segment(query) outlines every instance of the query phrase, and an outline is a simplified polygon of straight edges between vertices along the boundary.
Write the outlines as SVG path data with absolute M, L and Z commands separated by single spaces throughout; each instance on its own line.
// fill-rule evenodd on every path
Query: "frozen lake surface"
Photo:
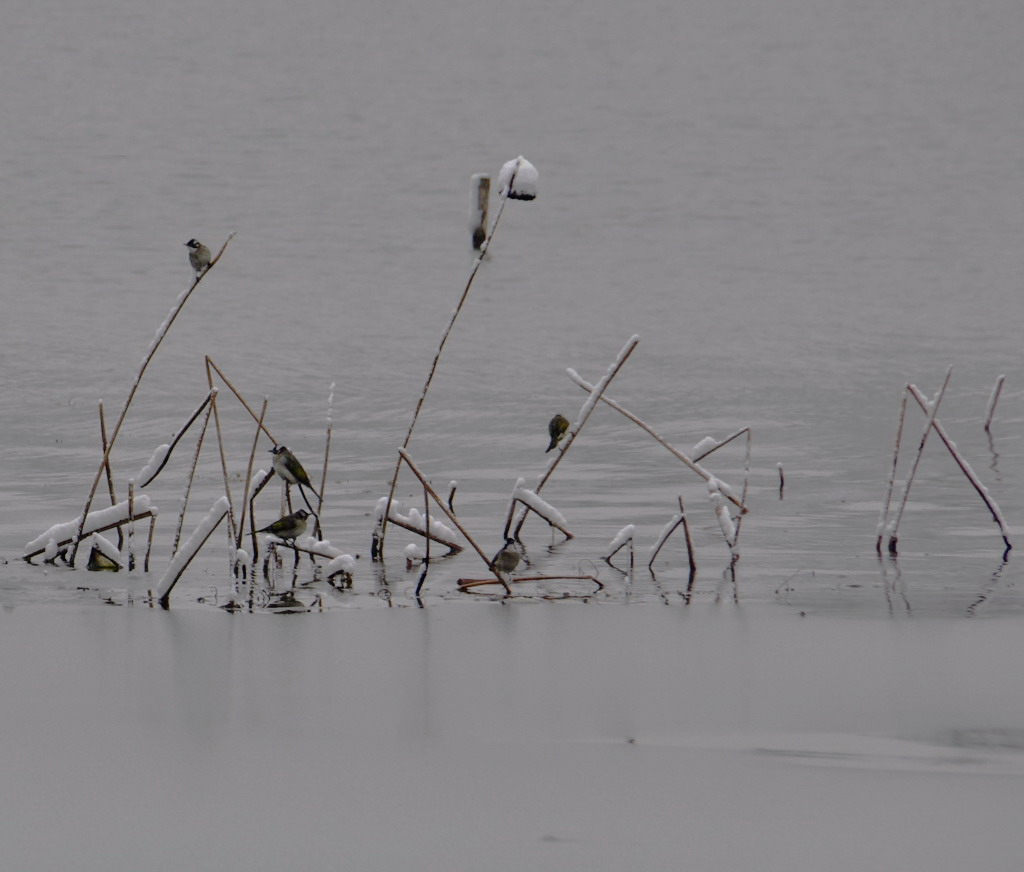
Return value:
M 169 7 L 87 0 L 9 8 L 0 42 L 5 71 L 3 368 L 0 563 L 0 745 L 4 859 L 13 869 L 528 869 L 1005 870 L 1019 867 L 1024 735 L 1021 653 L 1024 444 L 1020 357 L 1024 270 L 1020 40 L 1024 8 L 1012 3 L 752 2 L 526 3 L 183 0 Z M 147 346 L 189 278 L 186 239 L 216 247 L 238 233 L 158 349 L 111 456 L 118 495 L 207 395 L 207 354 L 254 407 L 319 483 L 331 387 L 332 444 L 322 520 L 330 542 L 357 558 L 351 589 L 315 580 L 308 563 L 241 594 L 252 606 L 232 615 L 219 608 L 236 595 L 224 527 L 214 534 L 161 610 L 146 601 L 166 567 L 196 434 L 190 431 L 147 494 L 160 509 L 150 572 L 96 573 L 22 562 L 25 543 L 81 511 L 100 458 L 97 400 L 116 419 Z M 473 264 L 467 217 L 472 173 L 491 173 L 522 153 L 540 170 L 537 200 L 510 203 L 443 356 L 409 450 L 440 492 L 457 480 L 456 511 L 488 555 L 497 549 L 515 481 L 537 481 L 554 412 L 574 418 L 585 398 L 565 369 L 595 383 L 634 333 L 641 341 L 607 393 L 681 449 L 751 428 L 750 486 L 734 572 L 703 482 L 619 413 L 600 405 L 542 495 L 568 520 L 570 542 L 532 518 L 523 530 L 530 574 L 597 574 L 602 587 L 567 581 L 520 587 L 512 599 L 456 592 L 456 579 L 486 575 L 473 549 L 432 565 L 420 601 L 401 552 L 415 537 L 392 527 L 384 564 L 369 561 L 371 524 L 440 336 Z M 937 416 L 1004 514 L 1015 549 L 1007 555 L 989 514 L 936 438 L 930 437 L 900 529 L 900 557 L 879 559 L 874 540 L 905 383 L 933 395 L 954 367 Z M 234 499 L 240 499 L 255 426 L 225 389 L 218 404 Z M 211 430 L 191 495 L 186 534 L 225 490 Z M 678 532 L 648 571 L 647 554 L 684 497 L 699 567 L 692 586 Z M 706 460 L 714 474 L 738 488 L 746 462 L 740 440 Z M 624 526 L 634 525 L 637 565 L 599 559 Z M 909 409 L 900 482 L 926 420 Z M 396 493 L 406 508 L 423 506 L 419 483 L 404 473 Z M 281 513 L 276 483 L 256 503 L 261 525 Z M 1007 376 L 990 434 L 981 427 L 997 376 Z

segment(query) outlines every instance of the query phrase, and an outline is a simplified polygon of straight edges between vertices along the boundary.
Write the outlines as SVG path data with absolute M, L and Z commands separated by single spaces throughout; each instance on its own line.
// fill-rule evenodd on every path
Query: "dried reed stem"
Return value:
M 937 413 L 950 379 L 952 367 L 948 367 L 946 373 L 943 384 L 933 401 L 929 404 L 926 399 L 922 407 L 928 417 L 926 424 L 919 441 L 917 452 L 904 485 L 902 498 L 889 532 L 888 549 L 892 554 L 897 551 L 898 527 L 908 501 L 909 495 L 923 452 L 928 437 L 936 420 Z M 915 386 L 908 384 L 908 390 Z
M 154 537 L 156 516 L 151 514 L 148 534 L 146 550 L 144 558 L 144 564 L 143 571 L 147 573 L 149 572 L 151 552 Z
M 886 522 L 890 508 L 898 464 L 898 460 L 905 422 L 909 385 L 906 385 L 902 395 L 895 441 L 886 494 L 881 508 L 876 530 L 876 551 L 881 555 Z
M 111 434 L 107 446 L 91 487 L 82 516 L 82 525 L 78 531 L 69 560 L 69 565 L 73 567 L 77 551 L 78 543 L 82 538 L 85 520 L 88 515 L 97 488 L 113 447 L 144 374 L 161 343 L 183 307 L 202 280 L 212 269 L 219 260 L 235 233 L 231 233 L 205 271 L 194 279 L 192 286 L 180 295 L 163 323 L 158 329 L 148 349 Z
M 991 425 L 997 404 L 1002 391 L 1005 379 L 1005 375 L 999 375 L 993 389 L 988 402 L 984 427 L 985 432 L 990 432 Z
M 673 455 L 706 481 L 710 481 L 714 476 L 681 451 L 670 444 L 651 427 L 642 420 L 609 397 L 601 396 L 601 400 L 641 428 Z M 568 374 L 575 383 L 584 390 L 589 391 L 593 390 L 593 386 L 584 380 L 573 370 L 569 370 Z M 732 494 L 731 489 L 723 492 L 723 496 L 739 508 L 742 513 L 746 513 L 749 509 Z
M 333 381 L 330 386 L 327 407 L 327 418 L 325 440 L 323 468 L 318 496 L 317 524 L 320 525 L 320 514 L 322 510 L 327 481 L 333 426 L 333 407 L 335 384 Z
M 116 505 L 117 501 L 111 466 L 109 459 L 108 448 L 108 441 L 105 418 L 103 401 L 99 399 L 98 406 L 101 440 L 104 457 L 104 469 L 106 477 L 111 505 Z M 117 529 L 118 551 L 123 550 L 123 533 L 119 525 Z
M 190 492 L 196 471 L 205 435 L 213 408 L 207 405 L 206 414 L 199 434 L 184 491 L 182 495 L 177 523 L 171 551 L 172 556 L 177 553 Z
M 206 365 L 208 370 L 212 368 L 224 384 L 235 396 L 250 415 L 254 422 L 258 422 L 260 418 L 237 388 L 232 383 L 211 357 L 207 355 L 205 358 Z M 275 446 L 278 444 L 276 440 L 264 424 L 261 428 Z
M 208 361 L 206 368 L 208 382 L 212 396 L 211 401 L 221 469 L 222 473 L 224 490 L 228 501 L 228 538 L 231 543 L 235 542 L 236 527 L 233 500 L 231 492 L 227 462 L 217 400 L 213 382 L 213 374 Z
M 590 388 L 588 399 L 583 403 L 575 421 L 570 425 L 565 440 L 548 462 L 546 468 L 539 478 L 533 490 L 537 494 L 550 478 L 561 461 L 570 448 L 589 419 L 599 399 L 635 349 L 639 341 L 639 335 L 633 335 L 620 351 L 615 360 L 598 383 Z M 517 514 L 513 536 L 517 541 L 529 513 L 525 507 Z
M 430 549 L 431 537 L 427 536 L 425 543 L 425 553 L 422 570 L 415 589 L 415 596 L 419 597 L 426 580 L 428 573 L 430 558 Z M 425 525 L 429 530 L 429 494 L 424 486 L 423 492 Z
M 212 400 L 217 392 L 217 388 L 211 387 L 210 391 L 199 406 L 177 433 L 168 447 L 165 453 L 162 461 L 156 470 L 151 474 L 147 480 L 140 485 L 140 489 L 147 487 L 160 473 L 166 465 L 175 447 L 198 417 Z
M 508 583 L 497 570 L 492 568 L 490 558 L 485 554 L 477 543 L 457 518 L 454 513 L 449 511 L 447 507 L 433 489 L 423 474 L 416 465 L 409 454 L 404 448 L 400 448 L 399 453 L 401 458 L 408 466 L 441 510 L 459 530 L 504 587 L 507 593 L 512 593 Z
M 94 533 L 101 533 L 124 524 L 126 520 L 122 519 L 118 520 L 90 531 L 90 536 Z M 34 558 L 45 553 L 47 547 L 43 547 L 36 550 L 23 556 L 23 560 L 30 562 Z M 76 537 L 72 536 L 57 543 L 56 548 L 58 551 L 72 544 Z M 135 516 L 135 520 L 141 520 L 153 517 L 153 512 L 148 510 Z
M 994 521 L 998 526 L 1006 548 L 1004 555 L 1012 548 L 1009 538 L 1009 532 L 999 507 L 989 495 L 987 489 L 978 478 L 969 464 L 959 451 L 942 426 L 937 420 L 932 420 L 931 426 L 949 451 L 955 461 L 979 495 L 991 514 Z M 927 411 L 928 401 L 914 385 L 908 385 L 908 390 L 923 410 Z
M 127 567 L 129 571 L 133 570 L 135 565 L 134 544 L 135 520 L 134 504 L 135 500 L 135 489 L 133 480 L 129 480 L 128 485 L 128 525 L 127 546 L 128 554 Z
M 241 506 L 241 513 L 236 531 L 235 546 L 236 550 L 241 549 L 241 541 L 244 534 L 244 529 L 251 485 L 252 470 L 254 463 L 255 454 L 263 426 L 263 422 L 268 405 L 268 399 L 264 397 L 248 461 Z
M 410 445 L 413 432 L 430 386 L 438 366 L 441 355 L 456 321 L 468 297 L 473 282 L 493 239 L 508 199 L 508 194 L 513 188 L 518 167 L 518 163 L 501 197 L 494 221 L 479 248 L 479 252 L 473 263 L 463 291 L 447 325 L 444 330 L 421 392 L 416 404 L 410 424 L 400 449 L 400 456 L 397 462 L 390 483 L 387 504 L 389 508 L 393 500 L 402 461 L 401 452 L 406 451 Z M 385 511 L 379 520 L 378 527 L 374 532 L 371 548 L 371 556 L 374 561 L 382 558 L 389 512 Z

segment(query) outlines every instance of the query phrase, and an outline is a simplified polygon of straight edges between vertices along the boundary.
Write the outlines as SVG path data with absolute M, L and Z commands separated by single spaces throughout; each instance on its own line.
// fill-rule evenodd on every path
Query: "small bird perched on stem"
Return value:
M 563 437 L 571 424 L 565 417 L 560 414 L 556 414 L 550 421 L 548 427 L 550 442 L 545 453 L 553 449 Z
M 297 457 L 285 445 L 278 445 L 269 450 L 274 456 L 272 462 L 273 470 L 286 482 L 308 488 L 315 496 L 320 497 L 311 484 L 309 477 Z
M 510 574 L 520 562 L 520 554 L 515 544 L 515 540 L 511 537 L 506 537 L 504 546 L 496 553 L 489 564 L 489 568 L 500 573 Z
M 206 246 L 194 238 L 185 243 L 189 250 L 189 257 L 190 263 L 197 277 L 201 276 L 210 266 L 211 258 L 211 252 Z
M 306 520 L 311 514 L 304 509 L 300 509 L 295 512 L 285 516 L 256 532 L 261 533 L 269 533 L 283 540 L 294 540 L 305 532 L 307 524 Z

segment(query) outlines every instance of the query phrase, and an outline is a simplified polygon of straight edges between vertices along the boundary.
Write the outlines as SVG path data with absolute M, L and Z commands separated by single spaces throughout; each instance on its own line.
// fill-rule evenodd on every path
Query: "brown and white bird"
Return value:
M 274 472 L 286 482 L 308 488 L 315 496 L 320 497 L 312 486 L 308 476 L 301 463 L 291 451 L 283 445 L 278 445 L 269 450 L 273 455 L 272 465 Z
M 190 263 L 197 277 L 201 276 L 210 266 L 211 258 L 211 251 L 194 237 L 184 244 L 189 250 L 189 257 Z
M 490 562 L 489 568 L 500 573 L 508 574 L 512 572 L 520 562 L 521 556 L 512 537 L 507 537 L 504 545 L 495 555 Z

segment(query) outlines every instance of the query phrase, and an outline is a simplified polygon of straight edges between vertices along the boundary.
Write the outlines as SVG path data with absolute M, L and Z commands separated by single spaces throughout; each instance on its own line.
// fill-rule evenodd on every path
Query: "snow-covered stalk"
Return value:
M 749 488 L 752 446 L 752 432 L 750 428 L 746 428 L 746 443 L 744 457 L 744 475 L 740 501 L 744 505 L 746 505 Z M 742 511 L 735 520 L 737 543 L 744 517 Z
M 235 517 L 225 450 L 216 394 L 214 394 L 211 401 L 211 407 L 213 411 L 213 415 L 225 496 L 227 497 L 229 506 L 228 515 L 228 526 L 227 530 L 229 545 L 234 545 L 236 528 Z M 214 387 L 211 367 L 207 364 L 206 369 L 209 387 L 212 393 Z
M 508 536 L 515 507 L 517 503 L 534 512 L 544 519 L 552 527 L 560 531 L 568 540 L 575 537 L 567 528 L 567 523 L 563 515 L 554 507 L 542 499 L 533 491 L 526 488 L 524 479 L 519 477 L 511 495 L 510 505 L 503 534 L 503 538 Z
M 171 591 L 189 564 L 216 528 L 228 513 L 230 504 L 226 496 L 221 496 L 213 505 L 207 514 L 200 522 L 179 551 L 175 554 L 155 590 L 154 596 L 162 607 L 167 608 Z
M 551 454 L 545 469 L 538 478 L 533 492 L 538 493 L 553 474 L 556 468 L 568 451 L 589 419 L 599 399 L 635 349 L 639 341 L 639 336 L 634 334 L 620 351 L 600 381 L 589 389 L 589 395 L 582 405 L 575 420 L 569 427 L 564 441 L 559 450 Z M 514 522 L 513 538 L 518 539 L 528 514 L 525 507 L 518 512 Z
M 168 461 L 174 449 L 191 426 L 209 404 L 217 392 L 217 388 L 212 388 L 198 407 L 174 437 L 170 443 L 158 447 L 145 467 L 137 473 L 136 479 L 141 482 L 140 488 L 144 489 L 158 476 Z
M 248 461 L 241 505 L 241 511 L 234 541 L 236 551 L 241 548 L 241 541 L 243 536 L 249 502 L 249 494 L 252 483 L 252 471 L 256 452 L 268 404 L 268 399 L 264 397 Z M 236 566 L 238 561 L 234 561 Z
M 876 551 L 881 554 L 884 535 L 892 498 L 898 464 L 898 460 L 905 420 L 909 385 L 906 385 L 902 395 L 895 441 L 886 494 L 882 504 L 876 529 Z
M 679 511 L 667 522 L 658 539 L 650 551 L 647 565 L 650 570 L 658 554 L 673 532 L 679 527 L 683 527 L 691 576 L 696 573 L 696 568 L 693 545 L 688 522 L 683 502 L 682 496 L 679 496 Z
M 457 518 L 454 513 L 449 511 L 405 449 L 400 447 L 399 452 L 400 456 L 430 495 L 436 504 L 471 545 L 505 589 L 506 593 L 511 593 L 511 589 L 508 583 L 497 570 L 492 568 L 490 558 L 485 554 L 477 543 Z
M 931 426 L 949 451 L 955 461 L 979 495 L 991 514 L 994 522 L 998 525 L 1007 553 L 1012 547 L 1009 538 L 1009 532 L 1004 518 L 999 507 L 992 498 L 965 458 L 960 453 L 955 444 L 938 421 L 933 419 Z M 909 385 L 908 390 L 923 410 L 927 411 L 928 401 L 914 385 Z
M 259 421 L 258 415 L 240 392 L 225 375 L 212 358 L 207 355 L 205 359 L 206 366 L 208 371 L 212 369 L 224 384 L 234 395 L 239 401 L 254 421 Z M 268 428 L 264 425 L 262 430 L 275 446 L 277 441 L 270 432 Z
M 515 179 L 521 165 L 526 162 L 520 157 L 515 162 L 511 174 L 500 195 L 499 204 L 494 220 L 486 237 L 481 244 L 460 297 L 443 332 L 420 395 L 417 401 L 410 424 L 400 449 L 399 456 L 390 482 L 387 506 L 393 502 L 402 460 L 402 452 L 408 450 L 414 429 L 439 363 L 440 358 L 457 319 L 467 299 L 474 280 L 494 237 L 506 204 L 510 196 L 516 194 Z M 389 513 L 383 513 L 379 519 L 379 525 L 374 531 L 370 557 L 375 560 L 382 559 Z M 529 165 L 535 176 L 536 171 Z M 504 173 L 508 164 L 503 167 Z
M 690 585 L 692 587 L 693 580 L 696 575 L 697 567 L 695 560 L 695 552 L 692 537 L 685 510 L 682 495 L 678 497 L 681 518 L 687 550 Z
M 925 400 L 924 410 L 928 418 L 919 441 L 917 452 L 904 484 L 901 501 L 894 518 L 888 530 L 888 550 L 892 553 L 897 553 L 898 527 L 908 501 L 910 491 L 929 435 L 935 422 L 938 410 L 949 382 L 952 368 L 948 367 L 946 373 L 944 381 L 934 400 L 929 402 Z M 915 386 L 908 384 L 908 391 Z
M 746 433 L 748 437 L 748 444 L 750 437 L 750 427 L 745 427 L 721 440 L 716 440 L 710 436 L 706 437 L 693 447 L 692 452 L 694 462 L 698 462 Z
M 450 511 L 454 512 L 454 499 L 457 488 L 457 481 L 454 480 L 449 483 L 449 493 L 447 499 L 447 506 Z
M 59 551 L 84 536 L 96 532 L 102 532 L 125 523 L 129 516 L 128 500 L 110 507 L 90 512 L 85 520 L 77 517 L 71 521 L 55 524 L 26 544 L 23 559 L 29 561 L 44 553 L 50 554 L 49 560 Z M 135 497 L 133 510 L 135 519 L 148 518 L 157 509 L 151 506 L 148 495 L 141 494 Z
M 991 425 L 995 412 L 996 407 L 1002 391 L 1005 379 L 1005 375 L 1000 374 L 998 377 L 989 399 L 985 417 L 984 430 L 990 432 Z
M 416 509 L 410 509 L 409 513 L 403 515 L 399 510 L 399 501 L 393 501 L 388 512 L 388 519 L 390 523 L 443 545 L 449 549 L 449 554 L 459 553 L 463 550 L 463 546 L 455 541 L 455 532 L 448 527 L 428 515 L 421 517 Z M 385 497 L 378 500 L 375 510 L 375 517 L 384 512 Z
M 709 497 L 723 535 L 729 547 L 733 563 L 739 557 L 736 548 L 737 531 L 724 496 L 721 491 L 720 484 L 717 479 L 712 478 L 708 483 Z
M 108 451 L 108 440 L 103 402 L 101 398 L 98 402 L 98 408 L 102 450 L 105 459 L 104 464 L 104 468 L 111 505 L 115 505 L 117 502 L 114 481 Z M 123 545 L 123 534 L 119 526 L 117 532 L 118 539 L 117 546 L 119 552 Z
M 620 550 L 624 547 L 628 546 L 629 561 L 629 581 L 632 581 L 635 561 L 634 541 L 635 525 L 627 525 L 619 531 L 606 548 L 605 561 L 611 564 L 611 558 Z
M 601 396 L 601 400 L 637 425 L 646 432 L 674 456 L 705 480 L 709 482 L 713 475 L 681 451 L 669 443 L 662 437 L 649 425 L 609 397 Z M 723 496 L 739 508 L 744 513 L 748 510 L 734 494 L 732 490 L 725 482 L 717 480 Z M 584 380 L 573 370 L 568 369 L 568 375 L 578 386 L 587 391 L 593 391 L 593 386 Z
M 164 338 L 183 307 L 199 284 L 218 262 L 235 233 L 231 233 L 207 268 L 197 276 L 190 287 L 180 294 L 165 320 L 158 329 L 142 361 L 138 372 L 116 423 L 111 433 L 107 446 L 91 487 L 82 516 L 83 521 L 87 517 L 101 477 L 109 460 L 110 454 L 144 374 Z M 81 532 L 74 543 L 68 563 L 73 567 Z

